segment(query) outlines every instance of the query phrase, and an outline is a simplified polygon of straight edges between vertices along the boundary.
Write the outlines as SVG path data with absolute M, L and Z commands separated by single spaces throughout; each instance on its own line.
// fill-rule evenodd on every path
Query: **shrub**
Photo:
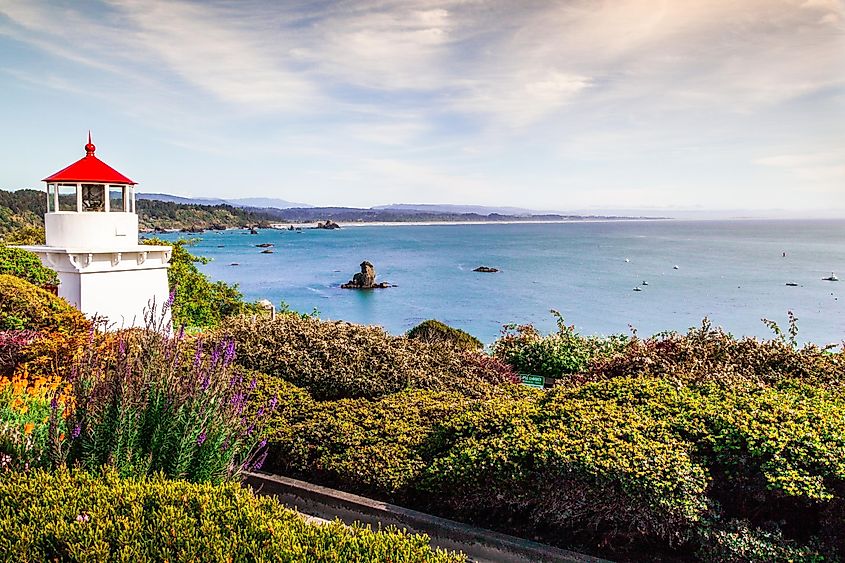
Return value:
M 492 523 L 503 520 L 530 521 L 533 528 L 552 529 L 559 541 L 561 535 L 607 546 L 644 545 L 656 541 L 674 546 L 689 540 L 706 509 L 706 472 L 691 456 L 690 448 L 659 420 L 639 410 L 605 401 L 581 400 L 552 392 L 536 394 L 533 399 L 496 399 L 478 402 L 465 412 L 444 422 L 431 444 L 437 454 L 423 478 L 423 488 L 461 516 Z
M 731 520 L 724 527 L 708 529 L 703 535 L 704 544 L 697 554 L 701 560 L 717 563 L 731 563 L 737 561 L 758 561 L 762 562 L 775 561 L 804 562 L 811 563 L 827 561 L 829 559 L 812 548 L 798 546 L 793 542 L 784 539 L 779 531 L 768 531 L 753 527 L 746 521 Z
M 79 311 L 64 300 L 45 291 L 18 277 L 0 274 L 0 330 L 54 330 L 64 333 L 70 333 L 89 330 L 91 325 Z
M 145 329 L 124 331 L 116 335 L 93 334 L 84 354 L 74 365 L 70 382 L 72 406 L 67 417 L 69 441 L 51 440 L 55 445 L 54 458 L 94 470 L 105 464 L 114 465 L 121 475 L 145 475 L 160 471 L 171 477 L 216 482 L 237 475 L 244 467 L 259 468 L 264 457 L 257 457 L 266 443 L 261 437 L 265 413 L 275 410 L 277 400 L 272 400 L 261 406 L 262 417 L 248 417 L 247 404 L 255 398 L 256 380 L 243 380 L 243 375 L 230 369 L 236 346 L 230 341 L 209 346 L 200 336 L 190 343 L 181 334 L 170 336 L 159 332 L 160 327 L 150 324 Z
M 684 383 L 720 382 L 728 386 L 743 381 L 763 385 L 773 384 L 783 379 L 795 378 L 827 385 L 842 385 L 845 371 L 845 349 L 835 351 L 810 344 L 800 348 L 785 339 L 759 340 L 752 338 L 737 339 L 719 328 L 713 328 L 705 318 L 700 328 L 692 328 L 684 335 L 672 332 L 660 334 L 644 340 L 633 338 L 614 355 L 602 357 L 593 362 L 581 379 L 594 380 L 642 375 L 660 377 Z
M 62 470 L 56 473 L 8 474 L 0 480 L 0 553 L 4 553 L 7 561 L 201 561 L 321 561 L 334 562 L 357 561 L 431 562 L 464 561 L 463 556 L 432 550 L 425 537 L 390 530 L 377 532 L 359 526 L 347 527 L 337 521 L 324 525 L 308 524 L 300 514 L 285 508 L 272 498 L 255 496 L 252 491 L 233 484 L 219 486 L 191 484 L 162 478 L 120 479 L 114 470 L 97 477 L 82 472 Z
M 511 366 L 519 373 L 540 375 L 556 378 L 560 378 L 583 371 L 589 367 L 592 362 L 612 354 L 623 346 L 627 339 L 623 336 L 599 337 L 587 337 L 579 335 L 573 326 L 565 324 L 564 320 L 557 311 L 552 311 L 557 320 L 558 332 L 543 337 L 532 325 L 506 325 L 501 336 L 493 345 L 494 355 Z
M 483 348 L 483 343 L 472 335 L 462 330 L 447 325 L 437 320 L 426 320 L 411 329 L 407 333 L 407 337 L 411 339 L 416 339 L 428 342 L 435 342 L 451 344 L 457 347 L 472 351 L 477 351 Z
M 25 280 L 37 286 L 53 285 L 54 286 L 59 284 L 59 280 L 56 272 L 42 265 L 38 256 L 31 252 L 21 249 L 0 245 L 0 274 L 6 274 L 15 276 Z
M 390 335 L 380 328 L 349 324 L 344 322 L 324 322 L 312 317 L 283 313 L 274 320 L 241 317 L 230 320 L 217 333 L 217 339 L 230 338 L 238 342 L 238 364 L 283 379 L 305 389 L 317 400 L 363 397 L 375 398 L 409 388 L 460 392 L 472 396 L 489 394 L 490 386 L 514 379 L 512 372 L 498 361 L 478 353 L 459 350 L 450 345 L 428 343 Z
M 353 399 L 319 403 L 306 416 L 295 421 L 280 435 L 271 436 L 273 450 L 268 461 L 270 467 L 331 482 L 341 482 L 359 491 L 395 494 L 407 492 L 428 465 L 422 454 L 423 445 L 430 436 L 437 422 L 467 407 L 468 399 L 459 394 L 417 390 L 410 390 L 391 395 L 377 400 Z

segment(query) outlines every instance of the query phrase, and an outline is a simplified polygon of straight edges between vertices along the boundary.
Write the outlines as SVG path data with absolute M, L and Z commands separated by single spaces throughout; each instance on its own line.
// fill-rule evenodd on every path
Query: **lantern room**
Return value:
M 55 270 L 60 280 L 58 295 L 71 303 L 88 316 L 108 319 L 109 326 L 119 328 L 144 325 L 146 312 L 155 308 L 169 323 L 169 312 L 161 309 L 169 297 L 167 270 L 172 251 L 171 246 L 139 244 L 135 196 L 136 183 L 97 158 L 89 131 L 84 158 L 42 180 L 46 183 L 45 244 L 21 247 L 38 255 L 44 265 Z
M 85 146 L 86 156 L 45 179 L 47 190 L 45 222 L 48 246 L 77 246 L 83 244 L 89 245 L 95 240 L 105 245 L 123 244 L 137 244 L 138 226 L 135 204 L 135 182 L 114 169 L 95 156 L 96 148 L 89 133 L 88 142 Z

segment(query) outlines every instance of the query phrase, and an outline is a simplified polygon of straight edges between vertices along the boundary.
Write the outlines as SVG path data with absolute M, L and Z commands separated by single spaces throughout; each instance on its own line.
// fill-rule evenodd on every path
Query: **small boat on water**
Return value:
M 799 284 L 797 283 L 792 282 L 788 282 L 784 285 L 791 287 L 798 287 Z
M 635 287 L 634 286 L 633 291 L 638 292 L 642 291 L 643 290 L 639 287 Z
M 646 286 L 648 286 L 649 285 L 647 281 L 643 280 L 641 285 Z
M 830 273 L 832 274 L 828 277 L 822 278 L 824 282 L 825 281 L 839 281 L 839 278 L 834 274 L 836 273 Z
M 674 270 L 678 270 L 681 268 L 677 265 L 674 265 L 673 268 Z

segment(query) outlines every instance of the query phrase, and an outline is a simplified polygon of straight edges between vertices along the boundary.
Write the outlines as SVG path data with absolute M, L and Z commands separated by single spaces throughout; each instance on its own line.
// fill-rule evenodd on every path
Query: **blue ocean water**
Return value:
M 201 268 L 214 279 L 237 283 L 247 298 L 287 302 L 294 311 L 309 312 L 316 308 L 322 318 L 381 325 L 396 335 L 432 317 L 472 333 L 486 343 L 494 341 L 505 323 L 532 323 L 545 332 L 555 329 L 549 309 L 556 309 L 585 335 L 627 332 L 632 324 L 641 336 L 699 325 L 704 316 L 736 335 L 771 336 L 760 319 L 769 317 L 785 327 L 788 310 L 799 318 L 799 340 L 820 343 L 842 342 L 845 332 L 845 220 L 738 220 L 734 221 L 653 221 L 523 224 L 356 226 L 333 231 L 306 229 L 301 232 L 262 230 L 255 236 L 241 230 L 202 233 L 193 252 L 213 260 Z M 344 290 L 338 286 L 350 279 L 363 259 L 374 263 L 379 279 L 397 284 L 395 288 L 367 291 Z M 479 264 L 499 268 L 498 274 L 472 272 Z M 257 243 L 274 243 L 274 254 L 262 254 Z M 844 281 L 822 281 L 835 271 Z

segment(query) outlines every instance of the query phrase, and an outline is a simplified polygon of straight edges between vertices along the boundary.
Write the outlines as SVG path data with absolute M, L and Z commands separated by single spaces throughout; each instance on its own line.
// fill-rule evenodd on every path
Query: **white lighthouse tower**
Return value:
M 110 325 L 116 329 L 144 325 L 144 311 L 154 303 L 160 312 L 168 297 L 167 269 L 173 247 L 140 245 L 138 241 L 138 219 L 135 206 L 135 183 L 97 158 L 89 131 L 88 142 L 85 146 L 86 156 L 43 180 L 46 184 L 45 245 L 22 247 L 37 254 L 44 265 L 57 271 L 60 282 L 58 294 L 90 317 L 98 316 L 107 318 Z

